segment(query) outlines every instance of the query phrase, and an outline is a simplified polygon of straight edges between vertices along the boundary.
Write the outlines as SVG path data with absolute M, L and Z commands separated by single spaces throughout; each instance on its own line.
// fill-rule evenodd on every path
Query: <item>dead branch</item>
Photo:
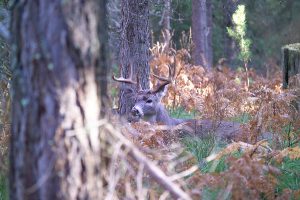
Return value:
M 105 124 L 106 128 L 122 142 L 129 150 L 129 155 L 131 156 L 141 164 L 143 164 L 145 169 L 153 179 L 165 189 L 170 192 L 171 195 L 176 199 L 191 200 L 191 197 L 181 189 L 178 185 L 171 181 L 171 179 L 167 176 L 166 176 L 164 172 L 152 162 L 130 141 L 126 138 L 110 124 Z

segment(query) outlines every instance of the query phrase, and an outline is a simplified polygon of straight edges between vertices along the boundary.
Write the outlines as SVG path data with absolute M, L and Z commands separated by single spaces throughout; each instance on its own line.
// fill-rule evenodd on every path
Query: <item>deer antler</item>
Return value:
M 132 84 L 137 84 L 136 82 L 132 80 L 133 74 L 133 68 L 131 63 L 130 66 L 130 76 L 127 78 L 122 77 L 118 78 L 113 75 L 112 78 L 114 80 L 118 82 L 122 82 Z
M 156 89 L 153 90 L 153 93 L 155 93 L 159 91 L 164 90 L 165 86 L 171 83 L 174 77 L 175 72 L 175 68 L 173 72 L 172 69 L 170 65 L 168 65 L 168 77 L 162 77 L 157 75 L 153 73 L 152 74 L 154 77 L 162 81 L 165 81 L 162 84 L 158 85 Z
M 165 82 L 171 83 L 175 73 L 175 69 L 173 73 L 170 65 L 168 65 L 168 77 L 162 77 L 153 73 L 152 74 L 154 77 L 162 81 L 167 81 Z

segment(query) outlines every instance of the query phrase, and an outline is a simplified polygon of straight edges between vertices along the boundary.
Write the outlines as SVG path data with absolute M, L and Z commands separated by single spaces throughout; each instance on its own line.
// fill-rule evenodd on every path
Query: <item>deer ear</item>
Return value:
M 163 97 L 164 97 L 167 91 L 168 86 L 166 86 L 170 83 L 168 82 L 166 82 L 162 84 L 157 87 L 153 92 L 157 97 L 161 99 Z

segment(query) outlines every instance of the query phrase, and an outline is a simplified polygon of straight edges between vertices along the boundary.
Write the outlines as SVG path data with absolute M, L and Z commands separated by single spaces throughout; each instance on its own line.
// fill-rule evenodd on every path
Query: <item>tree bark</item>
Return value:
M 295 43 L 297 44 L 292 44 L 282 47 L 282 59 L 283 79 L 283 88 L 285 89 L 289 88 L 292 89 L 296 89 L 295 96 L 296 94 L 296 99 L 293 103 L 296 109 L 300 111 L 300 96 L 299 92 L 300 84 L 299 80 L 300 68 L 300 43 Z
M 164 3 L 164 7 L 162 19 L 163 30 L 169 30 L 170 32 L 171 28 L 170 22 L 171 14 L 171 1 L 173 0 L 165 0 Z
M 110 60 L 109 43 L 108 45 L 109 38 L 107 30 L 108 30 L 108 23 L 107 14 L 108 16 L 107 7 L 107 0 L 101 0 L 100 2 L 99 17 L 99 28 L 100 51 L 100 57 L 99 61 L 100 61 L 99 65 L 96 70 L 96 75 L 98 90 L 98 95 L 100 100 L 101 110 L 100 112 L 102 117 L 105 116 L 111 106 L 110 107 L 108 92 L 108 76 L 110 69 Z
M 283 88 L 288 88 L 290 80 L 291 77 L 295 75 L 300 73 L 300 43 L 295 43 L 297 44 L 292 44 L 284 46 L 282 49 L 282 56 L 283 80 Z
M 131 96 L 126 95 L 126 87 L 131 89 L 137 91 L 140 86 L 143 89 L 149 89 L 149 75 L 150 71 L 149 62 L 149 57 L 150 53 L 149 50 L 150 46 L 149 41 L 149 0 L 122 0 L 121 4 L 122 8 L 122 19 L 121 50 L 120 49 L 121 69 L 122 73 L 120 74 L 124 77 L 128 77 L 130 72 L 129 71 L 130 65 L 132 65 L 133 75 L 133 80 L 137 81 L 138 85 L 137 85 L 122 84 L 120 91 L 119 110 L 120 115 L 128 115 L 131 110 L 133 106 L 134 100 Z
M 192 53 L 194 64 L 199 65 L 201 65 L 208 69 L 212 68 L 213 59 L 212 48 L 212 7 L 211 0 L 192 0 L 192 37 L 194 48 Z
M 171 36 L 171 26 L 170 22 L 171 14 L 171 0 L 165 0 L 164 3 L 164 7 L 162 17 L 162 27 L 163 41 L 162 41 L 165 45 L 165 51 L 168 52 L 170 46 Z
M 223 30 L 224 30 L 223 34 L 224 42 L 223 46 L 224 56 L 229 64 L 233 64 L 233 62 L 236 58 L 237 56 L 236 47 L 236 43 L 233 38 L 228 35 L 227 28 L 228 27 L 232 28 L 233 26 L 232 16 L 236 9 L 239 2 L 239 0 L 235 1 L 229 0 L 224 0 L 226 1 L 222 1 L 223 7 L 223 23 L 224 25 Z
M 101 199 L 100 158 L 100 144 L 97 125 L 99 113 L 95 75 L 95 67 L 99 61 L 99 45 L 97 25 L 98 5 L 95 1 L 67 1 L 36 0 L 32 1 L 17 1 L 13 7 L 11 24 L 13 40 L 13 89 L 12 118 L 12 128 L 10 158 L 10 199 L 39 199 L 43 200 L 64 199 Z

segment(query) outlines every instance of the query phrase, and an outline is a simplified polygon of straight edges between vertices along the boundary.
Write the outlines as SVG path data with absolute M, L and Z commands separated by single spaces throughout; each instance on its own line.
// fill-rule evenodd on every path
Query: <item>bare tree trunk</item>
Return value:
M 223 20 L 225 27 L 222 29 L 224 30 L 223 35 L 224 41 L 224 45 L 223 49 L 225 58 L 227 59 L 228 63 L 232 64 L 232 63 L 237 56 L 236 47 L 237 49 L 236 43 L 233 38 L 229 36 L 227 31 L 227 27 L 233 27 L 233 25 L 232 16 L 236 9 L 239 2 L 239 0 L 235 1 L 229 0 L 224 0 L 223 2 L 222 0 L 223 8 Z
M 133 75 L 133 79 L 138 82 L 138 86 L 139 86 L 143 89 L 149 89 L 149 75 L 150 71 L 149 64 L 149 54 L 150 56 L 149 47 L 150 47 L 149 40 L 149 0 L 122 0 L 121 4 L 122 6 L 122 27 L 120 59 L 121 59 L 121 69 L 123 77 L 128 77 L 130 72 L 129 71 L 129 67 L 132 63 Z M 120 115 L 128 115 L 128 114 L 133 106 L 133 99 L 129 96 L 124 93 L 126 93 L 124 87 L 128 87 L 135 91 L 137 90 L 137 87 L 133 85 L 129 85 L 125 86 L 124 83 L 120 90 L 119 111 Z
M 282 56 L 283 84 L 283 88 L 285 89 L 289 88 L 290 89 L 294 89 L 295 91 L 299 91 L 300 85 L 300 56 L 300 43 L 294 43 L 296 44 L 291 44 L 283 46 L 281 50 L 282 52 Z M 295 92 L 296 99 L 293 103 L 295 108 L 299 111 L 300 111 L 300 94 L 299 92 Z
M 165 0 L 164 3 L 164 7 L 162 19 L 163 21 L 162 20 L 163 29 L 165 30 L 169 30 L 170 32 L 171 28 L 170 22 L 171 14 L 171 4 L 172 0 Z
M 212 68 L 213 64 L 213 56 L 212 39 L 212 29 L 213 25 L 212 18 L 212 0 L 206 0 L 207 14 L 207 22 L 206 43 L 206 48 L 205 46 L 206 51 L 207 63 L 208 63 L 207 68 Z
M 170 22 L 171 14 L 171 0 L 165 0 L 164 3 L 164 8 L 162 18 L 162 26 L 163 42 L 165 45 L 165 51 L 168 52 L 169 46 L 170 48 L 171 34 L 171 26 Z
M 95 67 L 99 61 L 99 44 L 97 28 L 98 8 L 96 1 L 81 1 L 77 0 L 71 1 L 36 0 L 32 1 L 17 1 L 13 7 L 12 15 L 13 57 L 14 76 L 13 81 L 12 128 L 10 156 L 10 199 L 39 199 L 43 200 L 64 199 L 101 199 L 100 158 L 99 160 L 100 150 L 99 132 L 96 126 L 99 114 L 99 108 L 95 77 Z
M 209 69 L 212 68 L 213 57 L 212 50 L 212 15 L 211 0 L 192 0 L 192 38 L 194 46 L 193 52 L 193 56 L 194 64 L 199 65 L 201 65 Z
M 100 100 L 101 108 L 101 116 L 105 116 L 108 110 L 111 106 L 109 105 L 108 86 L 108 76 L 110 69 L 110 60 L 109 43 L 108 45 L 109 38 L 107 30 L 108 30 L 107 7 L 107 0 L 101 0 L 100 2 L 99 17 L 99 28 L 100 51 L 100 60 L 99 58 L 100 63 L 96 70 L 96 76 L 98 88 L 98 95 Z
M 282 52 L 282 59 L 283 79 L 283 88 L 286 89 L 287 89 L 290 83 L 290 79 L 294 76 L 300 73 L 300 43 L 294 43 L 296 44 L 291 44 L 283 46 L 281 50 Z

